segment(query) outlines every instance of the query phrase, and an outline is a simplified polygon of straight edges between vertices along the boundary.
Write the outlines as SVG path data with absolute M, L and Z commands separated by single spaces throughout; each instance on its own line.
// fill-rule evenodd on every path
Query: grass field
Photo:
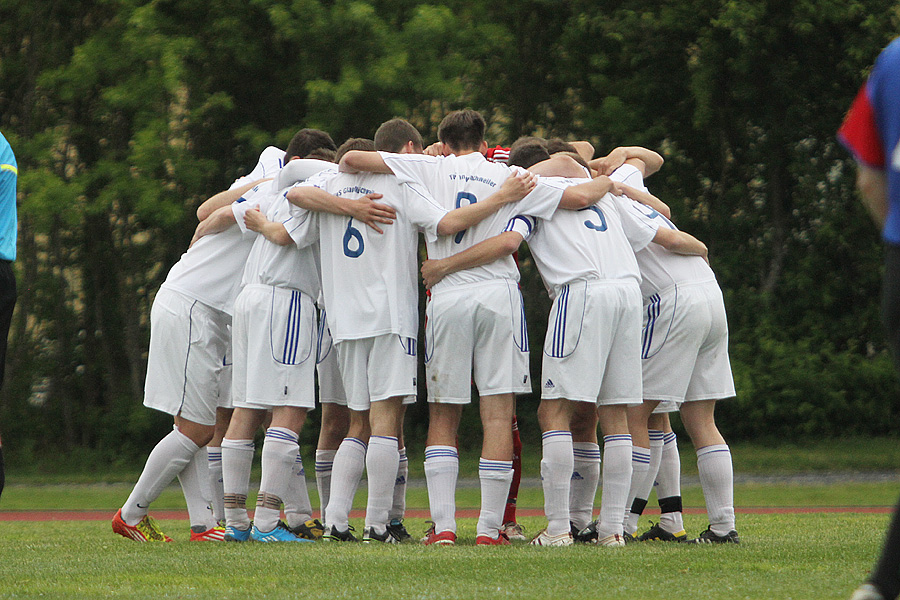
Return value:
M 163 528 L 177 540 L 174 544 L 138 544 L 111 534 L 108 521 L 0 522 L 0 598 L 394 598 L 402 599 L 527 598 L 816 599 L 845 598 L 865 576 L 878 551 L 889 515 L 859 513 L 747 514 L 740 511 L 750 507 L 780 507 L 891 506 L 899 490 L 896 482 L 817 485 L 736 485 L 736 501 L 742 545 L 709 547 L 653 543 L 638 544 L 615 550 L 583 546 L 568 548 L 534 548 L 523 544 L 508 548 L 474 547 L 474 519 L 461 519 L 459 545 L 453 548 L 364 546 L 357 544 L 264 545 L 260 544 L 189 544 L 187 521 L 161 521 Z M 115 511 L 131 488 L 127 484 L 75 485 L 12 484 L 4 493 L 0 511 L 52 509 Z M 179 489 L 172 487 L 153 505 L 156 510 L 184 508 Z M 541 507 L 541 490 L 528 486 L 519 497 L 522 511 Z M 693 536 L 706 527 L 705 515 L 690 511 L 685 517 L 687 529 Z M 478 489 L 459 489 L 459 508 L 478 506 Z M 409 507 L 417 510 L 427 506 L 423 487 L 409 489 Z M 699 488 L 685 489 L 685 507 L 703 508 Z M 545 523 L 540 516 L 520 519 L 530 532 L 536 532 Z M 406 523 L 413 534 L 425 531 L 424 518 L 409 518 Z M 364 506 L 364 494 L 359 494 L 356 505 Z

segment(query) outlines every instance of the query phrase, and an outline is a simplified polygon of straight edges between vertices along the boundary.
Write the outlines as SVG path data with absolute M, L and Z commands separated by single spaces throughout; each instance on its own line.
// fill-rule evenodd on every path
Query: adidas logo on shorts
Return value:
M 553 388 L 555 387 L 554 382 L 553 384 L 552 380 L 549 379 L 545 381 L 544 388 L 548 389 Z

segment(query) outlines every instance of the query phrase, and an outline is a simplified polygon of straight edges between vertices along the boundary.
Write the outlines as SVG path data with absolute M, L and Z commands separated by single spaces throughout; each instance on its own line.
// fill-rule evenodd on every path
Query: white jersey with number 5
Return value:
M 450 210 L 483 200 L 499 190 L 502 184 L 517 168 L 489 161 L 481 154 L 476 152 L 460 156 L 434 157 L 422 155 L 379 153 L 401 181 L 416 182 L 424 186 L 441 206 Z M 427 244 L 429 258 L 438 259 L 453 255 L 497 234 L 514 215 L 521 214 L 548 219 L 558 207 L 565 186 L 551 180 L 541 179 L 536 189 L 519 202 L 506 205 L 473 227 L 451 236 L 442 236 Z M 447 276 L 435 286 L 434 291 L 454 285 L 499 279 L 519 280 L 519 274 L 512 256 L 507 256 L 489 264 L 457 272 Z
M 337 196 L 356 199 L 371 193 L 383 194 L 377 201 L 395 208 L 398 215 L 392 224 L 379 226 L 385 232 L 381 234 L 350 217 L 323 213 L 317 213 L 317 230 L 309 233 L 319 237 L 324 301 L 328 312 L 329 329 L 335 342 L 393 334 L 415 339 L 418 332 L 418 231 L 424 231 L 427 239 L 436 237 L 438 224 L 448 211 L 442 208 L 419 186 L 401 182 L 391 175 L 361 173 L 352 175 L 342 173 L 334 176 L 322 175 L 311 178 L 307 183 L 321 188 Z

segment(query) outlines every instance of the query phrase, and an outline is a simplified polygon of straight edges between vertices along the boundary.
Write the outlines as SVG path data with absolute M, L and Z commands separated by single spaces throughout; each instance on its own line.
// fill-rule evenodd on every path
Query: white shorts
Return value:
M 542 374 L 542 399 L 564 398 L 570 400 L 596 403 L 600 405 L 623 404 L 638 404 L 642 402 L 641 386 L 640 336 L 641 326 L 640 291 L 637 282 L 605 281 L 577 281 L 560 289 L 550 313 L 544 347 Z
M 228 327 L 229 335 L 229 347 L 227 353 L 223 358 L 222 365 L 218 380 L 218 400 L 217 404 L 218 408 L 224 408 L 229 409 L 233 408 L 232 395 L 233 367 L 233 352 L 231 346 L 231 326 Z
M 233 406 L 245 408 L 270 408 L 278 406 L 290 406 L 311 409 L 315 407 L 315 372 L 316 312 L 313 300 L 301 291 L 253 283 L 243 288 L 235 303 L 233 338 L 234 353 Z
M 642 354 L 644 395 L 645 399 L 677 402 L 728 398 L 736 395 L 728 353 L 728 334 L 726 314 L 721 291 L 716 281 L 707 283 L 678 286 L 651 298 L 644 308 L 643 350 Z
M 344 389 L 347 396 L 347 405 L 351 410 L 360 411 L 369 410 L 370 403 L 399 396 L 404 397 L 403 404 L 415 403 L 417 391 L 417 373 L 416 342 L 415 338 L 405 338 L 392 333 L 380 336 L 353 340 L 344 340 L 335 344 Z
M 481 396 L 510 393 L 528 393 L 532 392 L 529 371 L 529 352 L 527 331 L 521 294 L 515 281 L 507 280 L 495 280 L 480 283 L 458 286 L 432 294 L 426 308 L 425 345 L 425 363 L 429 402 L 466 404 L 471 402 L 471 384 L 473 379 Z
M 347 406 L 347 398 L 344 390 L 337 358 L 337 354 L 330 331 L 327 325 L 326 310 L 320 310 L 317 349 L 317 364 L 318 398 L 320 403 L 330 403 Z
M 229 315 L 168 288 L 160 288 L 151 307 L 151 331 L 144 401 L 145 406 L 204 425 L 215 425 L 216 408 L 219 404 L 220 375 L 229 346 Z

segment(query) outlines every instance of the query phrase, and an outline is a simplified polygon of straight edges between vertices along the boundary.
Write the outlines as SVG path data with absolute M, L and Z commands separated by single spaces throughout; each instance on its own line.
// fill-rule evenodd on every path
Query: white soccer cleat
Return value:
M 556 535 L 549 535 L 545 529 L 540 532 L 531 540 L 530 544 L 537 546 L 570 546 L 574 543 L 572 535 L 570 532 L 566 532 Z
M 607 547 L 624 547 L 626 544 L 623 534 L 612 534 L 597 540 L 596 545 Z

